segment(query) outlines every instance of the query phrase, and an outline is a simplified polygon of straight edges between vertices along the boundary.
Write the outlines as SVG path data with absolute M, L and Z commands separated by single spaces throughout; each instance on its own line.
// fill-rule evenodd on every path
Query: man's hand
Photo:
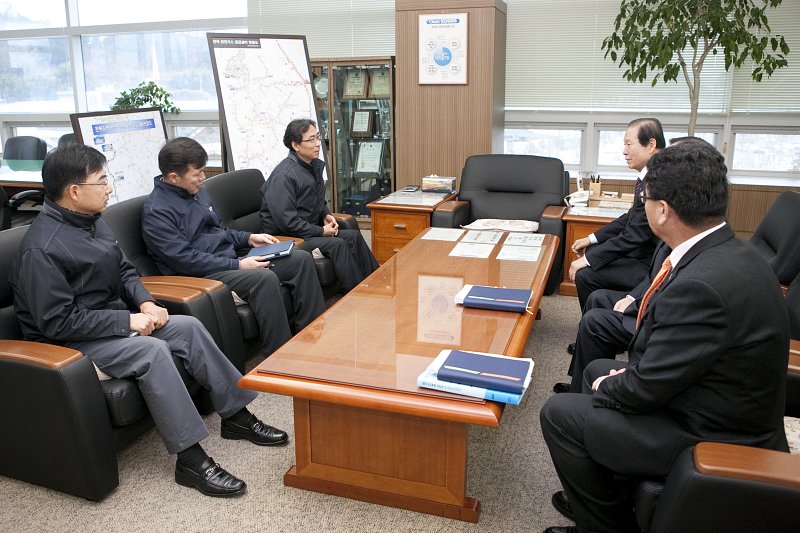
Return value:
M 279 242 L 279 240 L 273 236 L 265 233 L 259 234 L 251 234 L 248 240 L 248 244 L 252 247 L 261 246 L 272 244 Z
M 569 278 L 574 284 L 577 271 L 581 269 L 588 266 L 588 261 L 582 256 L 572 262 L 570 266 L 569 273 Z
M 580 256 L 584 255 L 583 254 L 583 250 L 588 247 L 591 243 L 589 237 L 583 237 L 585 238 L 578 239 L 572 244 L 571 249 L 573 252 Z
M 327 214 L 323 223 L 332 225 L 336 230 L 338 234 L 338 231 L 339 227 L 338 222 L 332 214 Z
M 628 295 L 623 298 L 617 301 L 614 305 L 613 310 L 621 313 L 625 311 L 636 299 L 630 295 Z
M 271 265 L 270 261 L 265 260 L 263 256 L 249 256 L 251 257 L 240 258 L 240 269 L 245 270 L 267 268 Z
M 152 316 L 146 313 L 131 313 L 130 315 L 129 326 L 130 330 L 138 333 L 144 336 L 149 336 L 155 328 L 155 323 Z
M 593 382 L 592 387 L 592 391 L 597 391 L 601 383 L 606 379 L 612 376 L 621 374 L 625 372 L 626 368 L 618 369 L 612 369 L 608 375 L 600 376 Z
M 155 329 L 159 329 L 167 323 L 169 319 L 168 311 L 164 308 L 157 305 L 155 302 L 147 301 L 140 305 L 140 311 L 148 315 L 153 319 L 154 327 Z
M 335 226 L 331 224 L 326 222 L 324 226 L 323 227 L 323 236 L 326 237 L 333 237 L 337 235 L 338 233 L 338 225 L 335 225 Z

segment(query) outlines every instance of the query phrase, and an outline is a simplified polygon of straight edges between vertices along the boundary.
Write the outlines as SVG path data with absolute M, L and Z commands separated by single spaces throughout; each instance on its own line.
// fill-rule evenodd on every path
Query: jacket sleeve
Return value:
M 120 272 L 124 294 L 124 299 L 128 304 L 137 309 L 145 302 L 150 301 L 156 301 L 144 286 L 134 266 L 123 253 L 122 260 L 120 266 Z
M 591 269 L 597 269 L 616 259 L 628 255 L 649 241 L 652 237 L 652 232 L 647 221 L 644 204 L 640 203 L 629 210 L 628 214 L 610 223 L 595 234 L 598 240 L 598 244 L 589 247 L 585 253 Z M 610 237 L 614 229 L 619 227 L 624 221 L 624 227 L 615 235 Z
M 728 346 L 731 325 L 725 303 L 721 297 L 709 284 L 697 279 L 681 280 L 677 278 L 658 295 L 656 307 L 652 310 L 652 326 L 649 332 L 644 353 L 639 361 L 627 366 L 624 373 L 604 379 L 593 396 L 594 406 L 614 408 L 626 413 L 639 414 L 648 413 L 661 407 L 707 372 Z
M 223 271 L 239 269 L 239 260 L 196 250 L 191 245 L 187 237 L 180 231 L 178 223 L 175 219 L 175 214 L 166 210 L 150 209 L 144 213 L 142 220 L 142 233 L 150 254 L 156 257 L 175 271 L 183 275 L 200 277 Z
M 79 305 L 62 269 L 51 256 L 41 249 L 33 249 L 25 252 L 20 259 L 17 282 L 23 293 L 32 319 L 44 337 L 57 342 L 72 342 L 118 336 L 122 337 L 130 335 L 130 312 L 126 310 L 96 309 L 87 309 Z
M 297 198 L 294 184 L 287 174 L 274 174 L 270 178 L 270 185 L 264 189 L 262 200 L 266 205 L 274 221 L 280 232 L 290 236 L 297 236 L 305 239 L 322 236 L 324 232 L 323 227 L 308 222 L 299 215 L 297 209 Z

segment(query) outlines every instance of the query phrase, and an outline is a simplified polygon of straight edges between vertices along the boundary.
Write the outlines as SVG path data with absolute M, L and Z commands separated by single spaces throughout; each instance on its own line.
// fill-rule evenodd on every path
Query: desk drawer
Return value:
M 374 253 L 378 262 L 382 264 L 394 255 L 412 239 L 390 238 L 382 237 L 374 242 Z
M 379 212 L 373 209 L 373 226 L 372 230 L 376 236 L 385 237 L 411 239 L 428 227 L 428 217 L 427 213 L 411 213 L 385 212 Z

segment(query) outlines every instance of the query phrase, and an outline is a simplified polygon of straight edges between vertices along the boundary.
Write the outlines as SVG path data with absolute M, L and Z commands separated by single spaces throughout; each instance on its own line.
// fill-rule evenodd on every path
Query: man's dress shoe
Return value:
M 577 533 L 578 531 L 577 527 L 573 526 L 552 526 L 544 530 L 544 533 Z
M 222 420 L 221 427 L 221 434 L 222 438 L 235 440 L 240 439 L 247 439 L 253 443 L 261 446 L 282 445 L 288 443 L 288 436 L 286 432 L 265 424 L 252 414 L 246 425 L 241 425 L 229 420 Z
M 558 491 L 552 495 L 551 501 L 554 508 L 565 517 L 575 522 L 573 511 L 566 495 L 565 491 Z
M 175 480 L 179 485 L 194 488 L 205 495 L 215 497 L 229 497 L 243 493 L 246 489 L 246 483 L 225 470 L 210 457 L 200 465 L 198 472 L 178 461 L 176 463 Z
M 567 350 L 568 354 L 573 355 L 575 354 L 576 344 L 574 343 L 570 343 L 567 348 Z
M 569 392 L 571 384 L 567 383 L 563 383 L 559 382 L 554 385 L 552 391 L 557 394 L 561 393 Z

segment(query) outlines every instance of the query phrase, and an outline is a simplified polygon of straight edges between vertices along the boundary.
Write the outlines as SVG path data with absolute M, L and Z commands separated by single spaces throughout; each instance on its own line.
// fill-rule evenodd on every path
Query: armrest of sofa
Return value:
M 0 418 L 6 422 L 0 442 L 0 474 L 92 500 L 100 500 L 118 485 L 117 452 L 107 405 L 94 367 L 89 359 L 76 350 L 42 343 L 3 339 L 0 343 L 0 386 L 3 391 L 3 400 L 0 404 Z
M 713 442 L 702 442 L 697 444 L 694 450 L 694 460 L 697 471 L 703 474 L 734 479 L 739 479 L 783 486 L 791 489 L 800 490 L 800 457 L 784 452 L 753 447 Z
M 9 199 L 9 206 L 13 208 L 17 208 L 27 201 L 30 201 L 36 204 L 42 204 L 44 199 L 45 192 L 41 190 L 34 189 L 22 191 L 16 194 Z
M 431 216 L 431 226 L 436 227 L 441 227 L 456 228 L 468 224 L 470 220 L 471 206 L 470 202 L 458 200 L 452 200 L 443 202 L 436 207 Z
M 198 289 L 155 282 L 143 281 L 144 285 L 154 298 L 169 307 L 168 303 L 187 304 L 205 297 L 206 292 Z
M 10 361 L 15 361 L 39 366 L 52 369 L 59 369 L 81 358 L 83 353 L 73 349 L 50 344 L 18 340 L 0 340 L 0 359 Z
M 792 339 L 791 338 L 790 343 L 788 373 L 800 376 L 800 340 Z
M 565 206 L 557 205 L 547 205 L 542 213 L 542 219 L 561 219 L 565 214 L 567 209 Z
M 141 278 L 142 282 L 147 285 L 164 285 L 180 287 L 197 290 L 206 293 L 213 292 L 222 288 L 225 284 L 220 281 L 211 279 L 185 276 L 146 276 Z

